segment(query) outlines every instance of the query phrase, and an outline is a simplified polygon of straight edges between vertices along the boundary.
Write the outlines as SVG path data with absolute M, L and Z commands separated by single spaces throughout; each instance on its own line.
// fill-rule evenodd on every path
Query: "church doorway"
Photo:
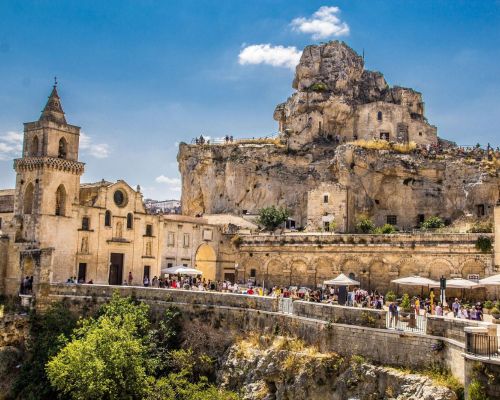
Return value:
M 123 267 L 124 253 L 111 253 L 110 258 L 109 285 L 121 285 L 123 282 Z
M 216 279 L 216 255 L 215 251 L 212 247 L 207 244 L 202 244 L 198 249 L 196 253 L 195 260 L 195 268 L 202 271 L 202 278 L 205 278 L 208 282 L 208 280 L 212 280 L 212 281 Z

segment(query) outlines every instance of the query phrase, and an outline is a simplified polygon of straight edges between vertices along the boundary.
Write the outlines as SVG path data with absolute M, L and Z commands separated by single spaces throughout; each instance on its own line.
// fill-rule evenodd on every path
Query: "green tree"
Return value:
M 153 367 L 147 356 L 147 347 L 142 336 L 148 331 L 149 323 L 147 318 L 149 309 L 144 303 L 136 304 L 129 298 L 121 298 L 116 291 L 110 302 L 102 307 L 97 319 L 91 318 L 83 321 L 82 325 L 74 331 L 72 338 L 60 352 L 47 363 L 46 369 L 51 385 L 65 397 L 77 400 L 96 399 L 141 399 L 146 396 L 149 386 L 154 379 L 148 376 L 148 370 Z
M 373 232 L 375 228 L 375 226 L 373 222 L 370 218 L 366 217 L 362 217 L 360 218 L 359 218 L 356 224 L 356 230 L 358 233 L 362 233 L 367 234 Z
M 288 210 L 282 207 L 277 207 L 273 205 L 269 207 L 264 208 L 259 211 L 259 216 L 257 222 L 268 230 L 271 231 L 275 229 L 279 226 L 286 221 L 289 216 Z
M 432 216 L 427 219 L 421 224 L 421 228 L 426 230 L 431 229 L 437 229 L 442 228 L 444 227 L 444 223 L 442 219 L 440 217 L 436 216 Z

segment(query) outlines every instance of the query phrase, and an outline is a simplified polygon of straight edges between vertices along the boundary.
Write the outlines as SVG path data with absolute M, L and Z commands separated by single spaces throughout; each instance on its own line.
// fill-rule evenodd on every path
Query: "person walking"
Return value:
M 394 320 L 394 328 L 396 328 L 398 323 L 398 307 L 397 305 L 394 301 L 390 303 L 389 308 L 390 319 L 389 323 L 389 327 L 393 327 L 392 326 Z
M 133 277 L 132 273 L 133 272 L 129 271 L 128 278 L 128 284 L 129 286 L 132 285 Z

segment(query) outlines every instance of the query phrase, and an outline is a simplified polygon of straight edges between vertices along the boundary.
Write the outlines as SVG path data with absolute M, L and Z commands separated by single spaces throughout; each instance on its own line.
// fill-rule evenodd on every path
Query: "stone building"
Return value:
M 38 121 L 25 124 L 22 157 L 13 161 L 16 172 L 16 189 L 0 191 L 0 292 L 15 293 L 19 288 L 22 276 L 34 276 L 36 285 L 42 282 L 63 282 L 72 276 L 83 282 L 122 284 L 132 274 L 134 284 L 141 284 L 145 276 L 159 276 L 162 268 L 175 265 L 188 265 L 201 269 L 206 279 L 220 278 L 225 271 L 218 253 L 222 244 L 222 231 L 219 226 L 208 224 L 205 219 L 185 216 L 149 214 L 145 208 L 140 188 L 134 189 L 122 180 L 112 183 L 104 180 L 94 183 L 79 183 L 85 167 L 78 157 L 80 128 L 67 123 L 55 85 Z
M 278 121 L 279 132 L 291 149 L 298 149 L 315 141 L 345 142 L 360 139 L 379 139 L 396 142 L 407 143 L 412 142 L 423 145 L 433 145 L 437 143 L 437 128 L 428 123 L 424 114 L 424 104 L 421 93 L 409 88 L 389 86 L 381 73 L 364 69 L 364 59 L 343 42 L 334 41 L 318 45 L 307 46 L 303 51 L 292 86 L 296 91 L 286 102 L 277 106 L 273 117 Z
M 321 183 L 318 188 L 311 190 L 307 193 L 307 230 L 314 231 L 347 232 L 348 208 L 348 192 L 346 188 L 338 184 L 333 184 Z

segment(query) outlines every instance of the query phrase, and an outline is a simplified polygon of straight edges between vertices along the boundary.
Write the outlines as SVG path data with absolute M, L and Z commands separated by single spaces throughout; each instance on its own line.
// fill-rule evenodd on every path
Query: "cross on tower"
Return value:
M 57 78 L 55 75 L 54 80 L 54 86 L 57 86 L 58 82 L 57 83 Z

